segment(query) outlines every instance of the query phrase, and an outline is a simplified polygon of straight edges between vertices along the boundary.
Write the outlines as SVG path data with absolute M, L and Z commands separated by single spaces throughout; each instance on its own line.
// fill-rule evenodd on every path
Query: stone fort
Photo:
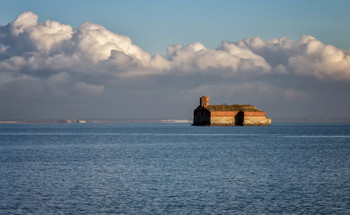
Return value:
M 218 105 L 209 105 L 209 97 L 203 95 L 200 99 L 200 103 L 198 107 L 194 111 L 193 125 L 198 125 L 221 126 L 233 126 L 237 125 L 242 126 L 265 126 L 271 124 L 271 119 L 266 117 L 266 113 L 252 105 L 242 104 L 224 105 L 226 104 Z

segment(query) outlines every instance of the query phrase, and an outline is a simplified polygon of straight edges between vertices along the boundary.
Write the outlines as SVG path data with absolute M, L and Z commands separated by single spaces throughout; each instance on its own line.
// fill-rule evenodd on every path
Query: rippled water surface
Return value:
M 0 214 L 55 214 L 59 213 L 80 214 L 236 214 L 350 214 L 350 125 L 313 125 L 283 124 L 264 127 L 197 127 L 186 124 L 0 124 Z

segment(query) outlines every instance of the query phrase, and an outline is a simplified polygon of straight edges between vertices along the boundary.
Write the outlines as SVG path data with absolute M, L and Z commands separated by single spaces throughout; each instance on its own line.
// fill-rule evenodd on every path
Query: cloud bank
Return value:
M 37 14 L 26 12 L 18 16 L 16 20 L 4 26 L 0 26 L 0 100 L 0 118 L 59 118 L 66 117 L 103 118 L 162 118 L 166 117 L 183 118 L 190 118 L 192 109 L 197 105 L 198 96 L 209 95 L 217 102 L 242 103 L 252 103 L 277 116 L 295 116 L 350 115 L 347 111 L 349 104 L 345 99 L 350 89 L 350 50 L 342 50 L 326 44 L 309 35 L 303 35 L 297 42 L 285 37 L 264 41 L 257 36 L 234 42 L 223 42 L 215 49 L 209 49 L 199 42 L 186 45 L 174 44 L 167 47 L 167 55 L 152 55 L 134 44 L 129 37 L 114 33 L 102 26 L 87 22 L 75 29 L 68 25 L 49 20 L 39 23 Z

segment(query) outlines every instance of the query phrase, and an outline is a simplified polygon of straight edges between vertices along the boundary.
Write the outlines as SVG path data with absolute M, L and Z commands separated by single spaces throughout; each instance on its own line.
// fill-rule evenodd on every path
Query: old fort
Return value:
M 204 96 L 200 98 L 200 104 L 194 111 L 193 125 L 200 125 L 223 126 L 232 126 L 236 125 L 247 126 L 263 126 L 271 124 L 271 119 L 266 117 L 266 113 L 252 105 L 241 104 L 225 105 L 226 104 L 218 105 L 209 105 L 209 97 Z

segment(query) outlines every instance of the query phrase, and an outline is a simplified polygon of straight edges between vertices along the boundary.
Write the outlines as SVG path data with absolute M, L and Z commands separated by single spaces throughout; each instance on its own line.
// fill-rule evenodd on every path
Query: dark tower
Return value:
M 209 105 L 209 97 L 205 96 L 202 96 L 200 99 L 200 105 L 201 107 L 205 107 Z

